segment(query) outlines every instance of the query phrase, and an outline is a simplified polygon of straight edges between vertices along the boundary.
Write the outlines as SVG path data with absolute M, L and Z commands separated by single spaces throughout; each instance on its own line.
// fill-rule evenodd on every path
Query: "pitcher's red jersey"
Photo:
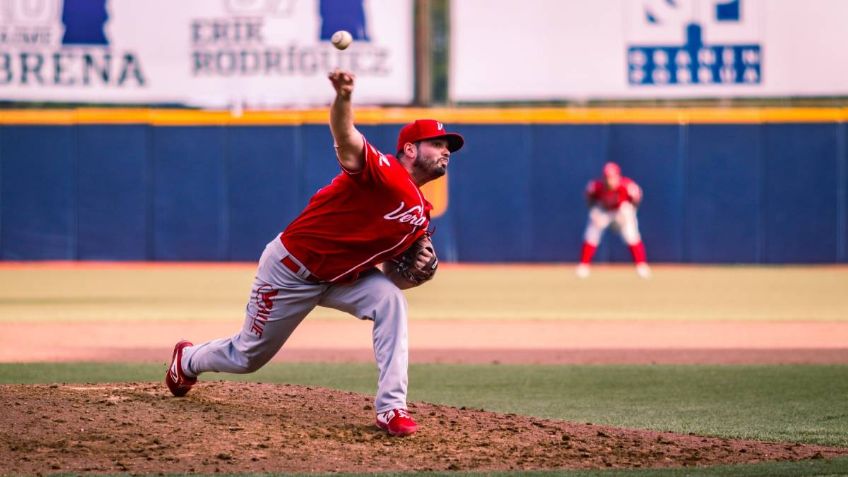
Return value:
M 399 255 L 424 234 L 429 225 L 431 205 L 408 173 L 395 157 L 382 154 L 366 141 L 364 149 L 364 165 L 362 170 L 355 172 L 343 171 L 312 197 L 308 205 L 280 236 L 284 246 L 314 274 L 322 280 L 332 282 L 343 282 L 355 279 L 360 272 Z

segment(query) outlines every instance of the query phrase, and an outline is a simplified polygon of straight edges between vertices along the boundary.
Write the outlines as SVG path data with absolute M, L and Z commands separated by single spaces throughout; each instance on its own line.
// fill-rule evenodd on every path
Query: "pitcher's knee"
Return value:
M 364 317 L 374 319 L 378 316 L 394 315 L 400 312 L 405 313 L 407 306 L 406 298 L 401 290 L 387 279 L 386 281 L 376 282 L 370 291 L 369 296 L 369 302 L 360 313 L 360 317 Z
M 406 308 L 406 298 L 403 292 L 397 286 L 388 281 L 383 283 L 378 291 L 378 299 L 385 302 L 400 305 Z

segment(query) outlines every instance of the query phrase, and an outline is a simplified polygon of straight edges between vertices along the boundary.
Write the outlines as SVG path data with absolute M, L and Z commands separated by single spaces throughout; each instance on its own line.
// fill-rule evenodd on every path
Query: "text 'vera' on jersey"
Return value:
M 425 233 L 429 225 L 431 205 L 426 199 L 407 171 L 395 157 L 383 154 L 365 140 L 363 169 L 356 172 L 341 171 L 331 182 L 316 193 L 302 212 L 286 229 L 281 236 L 284 245 L 311 273 L 325 282 L 347 282 L 355 279 L 359 273 L 400 254 Z
M 617 210 L 625 202 L 630 202 L 637 206 L 642 196 L 641 189 L 635 182 L 628 178 L 622 177 L 619 184 L 616 188 L 611 189 L 607 187 L 603 180 L 593 180 L 588 183 L 586 193 L 590 201 L 608 210 Z

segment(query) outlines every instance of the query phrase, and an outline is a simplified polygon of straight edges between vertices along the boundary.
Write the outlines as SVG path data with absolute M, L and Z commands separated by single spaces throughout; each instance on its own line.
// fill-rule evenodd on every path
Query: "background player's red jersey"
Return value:
M 325 281 L 336 282 L 353 280 L 361 272 L 398 255 L 424 234 L 429 225 L 431 206 L 409 174 L 394 157 L 384 155 L 366 142 L 364 150 L 365 159 L 363 170 L 354 173 L 343 171 L 328 185 L 317 192 L 303 211 L 286 229 L 281 237 L 284 246 L 316 276 Z
M 587 197 L 592 205 L 597 205 L 607 210 L 615 210 L 619 209 L 622 203 L 627 202 L 638 205 L 642 195 L 640 187 L 636 183 L 630 179 L 625 177 L 621 177 L 620 182 L 616 188 L 609 188 L 603 180 L 593 180 L 588 183 L 586 191 Z

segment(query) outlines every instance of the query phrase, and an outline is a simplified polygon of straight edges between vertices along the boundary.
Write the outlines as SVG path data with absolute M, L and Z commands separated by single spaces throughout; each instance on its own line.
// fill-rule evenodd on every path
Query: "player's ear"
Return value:
M 403 151 L 404 155 L 411 158 L 415 158 L 417 154 L 417 150 L 418 148 L 417 143 L 413 143 L 409 142 L 404 145 Z

